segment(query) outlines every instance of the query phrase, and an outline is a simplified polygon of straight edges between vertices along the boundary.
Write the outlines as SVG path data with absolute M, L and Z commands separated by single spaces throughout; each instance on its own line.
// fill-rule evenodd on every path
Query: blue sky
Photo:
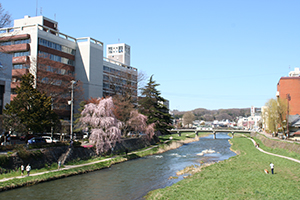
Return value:
M 26 15 L 35 16 L 38 7 L 38 15 L 42 15 L 57 21 L 61 32 L 74 37 L 91 37 L 101 41 L 105 44 L 125 43 L 131 46 L 131 65 L 149 76 L 153 75 L 154 80 L 160 84 L 159 89 L 163 97 L 170 101 L 170 109 L 186 111 L 198 108 L 214 109 L 227 108 L 248 108 L 252 106 L 261 107 L 271 98 L 275 98 L 277 84 L 281 76 L 287 76 L 288 72 L 299 66 L 300 30 L 299 26 L 300 12 L 300 1 L 296 0 L 191 0 L 182 1 L 170 0 L 160 1 L 154 0 L 148 1 L 134 0 L 120 1 L 122 0 L 106 1 L 99 0 L 75 1 L 39 0 L 37 5 L 36 0 L 11 0 L 2 2 L 4 9 L 10 13 L 14 19 L 22 18 Z

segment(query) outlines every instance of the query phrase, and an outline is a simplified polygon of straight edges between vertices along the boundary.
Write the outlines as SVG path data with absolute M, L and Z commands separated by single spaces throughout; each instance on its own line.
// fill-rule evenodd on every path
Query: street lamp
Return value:
M 73 108 L 74 100 L 73 96 L 74 90 L 74 85 L 76 82 L 77 81 L 73 80 L 71 82 L 71 101 L 68 101 L 68 104 L 71 105 L 71 113 L 70 122 L 71 120 L 70 127 L 70 139 L 73 139 Z

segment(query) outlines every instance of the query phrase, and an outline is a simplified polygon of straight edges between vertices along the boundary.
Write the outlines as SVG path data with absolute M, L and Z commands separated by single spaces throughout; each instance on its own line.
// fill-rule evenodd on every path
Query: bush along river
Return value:
M 224 160 L 236 154 L 230 150 L 229 136 L 225 133 L 217 133 L 217 139 L 213 139 L 213 135 L 201 138 L 197 141 L 184 145 L 177 149 L 171 150 L 161 154 L 144 157 L 117 164 L 105 169 L 89 173 L 65 178 L 30 186 L 2 192 L 0 194 L 0 199 L 88 199 L 114 200 L 119 199 L 142 199 L 148 192 L 152 190 L 169 186 L 183 179 L 188 174 L 176 175 L 177 172 L 191 165 L 202 165 L 206 163 L 216 162 Z

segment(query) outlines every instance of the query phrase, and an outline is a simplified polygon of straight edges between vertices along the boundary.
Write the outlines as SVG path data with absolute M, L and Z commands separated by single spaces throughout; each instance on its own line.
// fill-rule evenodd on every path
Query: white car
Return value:
M 42 136 L 42 138 L 45 138 L 47 143 L 56 143 L 60 141 L 56 139 L 51 138 L 53 137 L 47 136 Z

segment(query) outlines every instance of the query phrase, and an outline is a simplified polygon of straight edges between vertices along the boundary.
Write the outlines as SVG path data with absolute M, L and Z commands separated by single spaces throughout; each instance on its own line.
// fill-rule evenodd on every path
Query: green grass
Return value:
M 117 162 L 119 162 L 119 159 L 114 159 L 112 160 L 111 160 L 99 163 L 81 167 L 80 168 L 76 168 L 54 172 L 44 174 L 37 176 L 31 176 L 20 179 L 14 179 L 4 182 L 0 182 L 0 191 L 5 189 L 17 187 L 31 185 L 35 184 L 39 182 L 42 182 L 50 180 L 64 177 L 79 174 L 85 173 L 89 171 L 93 171 L 99 169 L 109 167 L 112 163 Z
M 148 199 L 300 199 L 300 195 L 299 191 L 300 187 L 300 167 L 299 163 L 276 157 L 262 153 L 255 148 L 250 140 L 244 137 L 234 135 L 236 136 L 231 140 L 233 144 L 232 149 L 240 152 L 240 154 L 229 159 L 204 168 L 202 171 L 187 179 L 185 179 L 169 187 L 152 191 L 145 197 Z M 269 163 L 271 162 L 275 163 L 275 174 L 273 175 L 264 173 L 264 169 L 269 169 Z
M 262 141 L 257 138 L 253 138 L 259 145 L 259 147 L 268 152 L 285 156 L 293 158 L 300 160 L 300 154 L 297 153 L 290 150 L 284 149 L 285 148 L 280 148 L 280 146 L 276 146 L 276 145 L 272 147 L 265 146 Z M 298 149 L 300 146 L 300 144 L 296 143 L 288 143 L 288 144 L 292 145 L 299 146 Z M 288 142 L 286 141 L 280 141 L 280 143 L 286 143 Z M 266 139 L 271 141 L 274 139 Z M 274 140 L 277 141 L 278 143 L 278 140 Z M 265 137 L 264 135 L 263 137 Z
M 33 169 L 31 170 L 31 174 L 42 172 L 54 170 L 58 168 L 58 167 L 57 163 L 53 163 L 51 166 L 39 169 Z M 3 174 L 0 175 L 0 179 L 7 178 L 15 177 L 17 176 L 21 176 L 21 171 L 19 170 L 17 171 L 13 170 L 9 173 Z M 24 175 L 25 174 L 28 172 L 24 171 Z

